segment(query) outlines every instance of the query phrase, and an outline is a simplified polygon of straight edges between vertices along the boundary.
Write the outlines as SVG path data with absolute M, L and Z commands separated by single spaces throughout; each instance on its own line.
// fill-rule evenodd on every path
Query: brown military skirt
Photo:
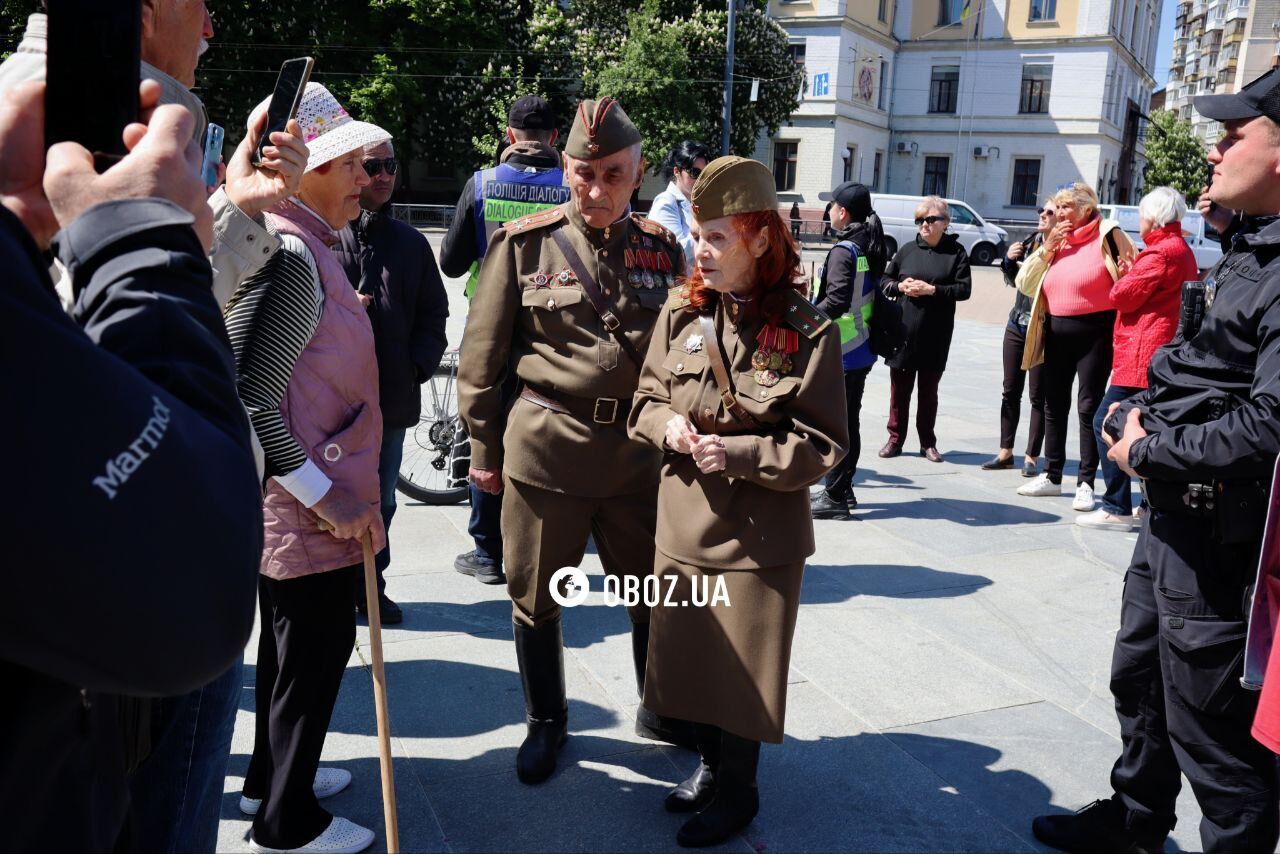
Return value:
M 662 600 L 652 611 L 644 696 L 644 706 L 661 715 L 715 725 L 741 737 L 773 743 L 782 743 L 790 656 L 799 603 L 804 566 L 803 561 L 763 569 L 729 570 L 702 568 L 682 563 L 658 552 L 655 562 Z M 684 607 L 668 605 L 665 601 L 703 603 Z M 727 594 L 728 602 L 713 600 L 718 589 Z

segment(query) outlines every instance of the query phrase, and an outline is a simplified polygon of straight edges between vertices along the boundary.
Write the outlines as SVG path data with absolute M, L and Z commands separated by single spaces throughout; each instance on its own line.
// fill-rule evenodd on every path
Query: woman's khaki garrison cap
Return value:
M 701 222 L 738 214 L 775 210 L 778 206 L 774 177 L 766 166 L 758 161 L 736 156 L 726 156 L 714 160 L 704 169 L 692 188 L 691 203 L 694 214 Z

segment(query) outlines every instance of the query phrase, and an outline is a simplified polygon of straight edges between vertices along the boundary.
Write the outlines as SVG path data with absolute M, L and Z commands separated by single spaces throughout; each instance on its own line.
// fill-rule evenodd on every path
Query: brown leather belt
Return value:
M 525 385 L 520 392 L 520 398 L 557 413 L 571 415 L 583 420 L 599 424 L 611 424 L 627 418 L 632 404 L 630 399 L 621 400 L 613 398 L 581 398 L 567 395 L 551 396 L 544 392 Z

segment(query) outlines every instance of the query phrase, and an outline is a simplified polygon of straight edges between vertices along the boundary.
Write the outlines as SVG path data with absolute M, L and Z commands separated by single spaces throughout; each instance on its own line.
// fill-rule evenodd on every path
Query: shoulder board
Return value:
M 679 244 L 675 236 L 670 230 L 638 213 L 632 213 L 631 219 L 635 226 L 644 232 L 657 237 L 669 244 L 673 248 L 678 248 Z
M 787 323 L 807 338 L 813 339 L 823 331 L 831 324 L 831 320 L 819 309 L 811 303 L 802 295 L 793 289 L 787 289 L 787 309 L 785 319 Z
M 667 305 L 670 310 L 678 310 L 687 307 L 691 301 L 684 293 L 684 286 L 680 285 L 669 289 Z
M 545 226 L 558 222 L 564 217 L 564 209 L 560 206 L 555 206 L 539 212 L 504 223 L 503 228 L 509 234 L 515 234 Z

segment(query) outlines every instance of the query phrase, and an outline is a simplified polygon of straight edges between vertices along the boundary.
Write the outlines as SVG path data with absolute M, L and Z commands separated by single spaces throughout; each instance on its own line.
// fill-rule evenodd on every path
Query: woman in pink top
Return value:
M 1046 471 L 1017 491 L 1026 496 L 1061 495 L 1072 384 L 1078 376 L 1077 410 L 1080 438 L 1080 460 L 1073 509 L 1090 512 L 1094 507 L 1093 485 L 1100 459 L 1092 428 L 1093 418 L 1104 393 L 1112 366 L 1112 333 L 1116 313 L 1110 302 L 1110 291 L 1117 276 L 1116 258 L 1132 256 L 1132 245 L 1116 223 L 1100 218 L 1096 192 L 1087 184 L 1075 183 L 1058 191 L 1053 199 L 1059 220 L 1038 252 L 1050 265 L 1042 280 L 1040 299 L 1045 302 L 1044 357 L 1041 379 L 1044 397 Z

